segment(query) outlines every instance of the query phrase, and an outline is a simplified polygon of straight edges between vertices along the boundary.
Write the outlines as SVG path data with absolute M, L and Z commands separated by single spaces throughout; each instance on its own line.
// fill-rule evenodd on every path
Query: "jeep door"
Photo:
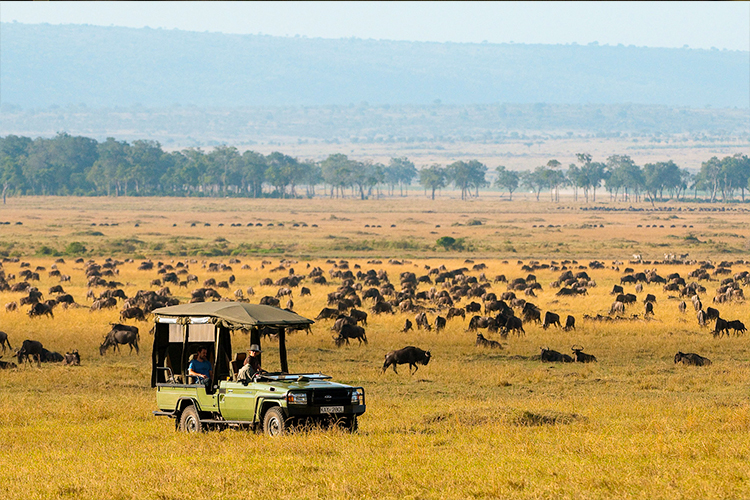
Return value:
M 222 416 L 225 420 L 253 422 L 256 408 L 257 389 L 252 383 L 247 385 L 238 382 L 224 381 L 220 383 L 219 394 L 219 409 Z

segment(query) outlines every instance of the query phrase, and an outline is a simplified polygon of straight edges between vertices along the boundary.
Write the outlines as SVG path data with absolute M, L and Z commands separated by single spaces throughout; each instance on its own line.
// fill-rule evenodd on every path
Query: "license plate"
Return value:
M 341 406 L 322 406 L 324 407 L 320 407 L 320 413 L 343 413 L 345 407 Z

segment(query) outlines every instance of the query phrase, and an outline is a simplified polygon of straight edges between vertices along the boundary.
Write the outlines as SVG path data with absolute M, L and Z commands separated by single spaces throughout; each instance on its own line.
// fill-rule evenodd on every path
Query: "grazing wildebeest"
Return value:
M 563 330 L 566 331 L 574 330 L 575 328 L 575 320 L 574 316 L 570 315 L 568 315 L 566 319 L 566 324 Z
M 656 297 L 652 294 L 647 294 L 644 300 L 644 303 L 652 302 L 655 303 L 656 301 Z
M 453 318 L 453 317 L 457 317 L 459 316 L 465 319 L 465 311 L 463 308 L 459 308 L 451 307 L 448 312 L 447 314 L 447 318 L 445 319 L 449 320 Z
M 486 347 L 493 348 L 502 349 L 502 345 L 498 342 L 493 340 L 486 339 L 481 333 L 477 333 L 476 346 L 481 347 Z
M 525 330 L 523 328 L 523 323 L 521 319 L 515 316 L 508 317 L 504 326 L 503 327 L 503 333 L 506 335 L 512 331 L 515 331 L 517 335 L 525 334 Z
M 345 343 L 349 345 L 349 339 L 358 339 L 360 346 L 363 341 L 366 345 L 368 343 L 364 328 L 347 323 L 346 323 L 341 326 L 338 337 L 334 337 L 335 343 L 338 348 Z
M 6 312 L 10 312 L 15 311 L 17 310 L 18 306 L 17 302 L 13 301 L 8 303 L 5 305 Z
M 422 329 L 423 328 L 428 331 L 431 331 L 431 326 L 425 312 L 420 312 L 415 318 L 415 323 L 418 329 Z
M 714 337 L 721 337 L 725 332 L 728 337 L 729 335 L 729 329 L 728 322 L 721 318 L 717 318 L 716 321 L 714 330 L 712 333 Z
M 615 285 L 614 284 L 613 289 L 610 293 L 616 295 L 625 293 L 624 292 L 623 287 L 619 285 Z
M 685 313 L 686 311 L 687 306 L 685 302 L 686 301 L 681 301 L 679 305 L 678 304 L 678 308 L 681 313 Z
M 0 370 L 9 369 L 14 369 L 18 367 L 15 363 L 2 361 L 0 358 Z
M 139 337 L 139 332 L 138 327 L 120 324 L 112 324 L 112 330 L 106 335 L 103 343 L 100 347 L 100 355 L 104 355 L 108 347 L 112 346 L 114 351 L 115 350 L 119 352 L 119 344 L 128 344 L 130 347 L 130 355 L 134 347 L 138 355 L 139 349 L 138 343 Z
M 560 318 L 558 314 L 548 311 L 545 314 L 544 321 L 542 326 L 545 330 L 551 325 L 555 325 L 559 328 L 562 326 L 560 322 Z
M 274 307 L 279 307 L 280 303 L 279 299 L 269 296 L 264 296 L 259 302 L 259 304 L 264 305 L 268 305 Z
M 710 307 L 708 307 L 705 311 L 706 315 L 705 316 L 706 321 L 709 321 L 713 319 L 718 319 L 720 315 L 719 311 L 717 309 Z
M 300 296 L 311 296 L 311 292 L 309 288 L 305 287 L 301 287 L 300 292 Z
M 353 318 L 344 314 L 340 314 L 337 318 L 334 324 L 331 328 L 331 330 L 336 332 L 340 332 L 344 324 L 357 325 Z
M 38 341 L 28 340 L 27 338 L 23 343 L 20 349 L 16 353 L 19 365 L 30 358 L 35 359 L 38 366 L 41 366 L 42 356 L 44 350 L 42 343 Z
M 687 365 L 696 366 L 706 366 L 711 365 L 711 361 L 707 358 L 706 358 L 694 353 L 685 353 L 679 352 L 675 355 L 674 360 L 675 364 L 680 363 Z
M 441 331 L 445 328 L 447 320 L 441 316 L 437 316 L 435 319 L 435 328 L 437 332 Z
M 395 373 L 397 374 L 396 365 L 409 363 L 410 374 L 412 374 L 412 366 L 415 374 L 418 369 L 417 364 L 427 365 L 431 359 L 431 355 L 430 351 L 425 351 L 419 348 L 411 346 L 408 346 L 402 349 L 389 352 L 385 356 L 385 361 L 383 367 L 383 371 L 384 373 L 389 366 L 392 366 Z
M 644 316 L 653 315 L 654 315 L 654 313 L 653 302 L 646 302 L 645 305 L 645 312 Z
M 63 361 L 65 365 L 74 366 L 80 366 L 80 356 L 78 350 L 74 350 L 74 351 L 66 353 Z
M 557 352 L 558 351 L 551 350 L 547 347 L 541 347 L 541 360 L 545 362 L 560 362 L 571 363 L 574 361 L 572 357 L 568 355 Z
M 338 317 L 340 313 L 338 309 L 328 308 L 323 308 L 319 314 L 314 320 L 329 319 L 334 319 Z
M 376 302 L 372 308 L 372 311 L 377 314 L 388 313 L 392 314 L 394 313 L 392 305 L 388 302 L 384 301 Z
M 700 326 L 705 326 L 707 321 L 706 319 L 706 315 L 705 311 L 701 310 L 699 310 L 697 314 L 697 319 Z
M 7 333 L 0 331 L 0 345 L 2 346 L 3 352 L 4 353 L 5 353 L 6 345 L 7 344 L 8 349 L 12 349 L 12 347 L 9 341 Z
M 470 313 L 479 312 L 481 311 L 481 304 L 473 301 L 471 302 L 465 306 L 465 311 Z
M 736 335 L 746 332 L 746 328 L 744 324 L 739 320 L 732 320 L 726 322 L 726 329 L 728 335 L 728 330 L 734 330 Z
M 571 347 L 574 354 L 573 355 L 576 362 L 582 363 L 597 362 L 596 356 L 589 354 L 583 353 L 583 347 L 575 345 Z
M 145 315 L 143 310 L 139 307 L 132 307 L 124 309 L 120 312 L 120 317 L 121 321 L 128 319 L 135 319 L 141 321 L 146 321 Z
M 624 314 L 625 310 L 624 303 L 620 301 L 615 301 L 612 305 L 609 312 L 610 315 L 617 314 Z
M 355 309 L 351 309 L 349 313 L 349 316 L 353 319 L 354 319 L 356 323 L 362 323 L 363 325 L 367 325 L 367 319 L 368 315 L 366 312 Z
M 51 318 L 54 318 L 51 307 L 49 305 L 42 303 L 35 303 L 31 308 L 28 313 L 29 317 L 33 318 L 34 317 L 38 317 L 43 315 L 47 315 Z
M 413 325 L 411 321 L 408 319 L 406 319 L 404 327 L 402 330 L 403 333 L 405 333 L 411 330 L 412 330 Z

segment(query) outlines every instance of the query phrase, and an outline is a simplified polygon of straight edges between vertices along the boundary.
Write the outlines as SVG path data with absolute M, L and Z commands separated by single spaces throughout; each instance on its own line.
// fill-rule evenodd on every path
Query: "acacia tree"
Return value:
M 471 189 L 475 189 L 476 195 L 478 197 L 478 188 L 488 185 L 485 177 L 487 169 L 485 165 L 475 159 L 469 162 L 457 161 L 451 164 L 446 167 L 446 173 L 447 179 L 451 181 L 455 187 L 461 189 L 461 199 L 465 201 L 467 194 L 470 195 Z
M 531 190 L 535 195 L 537 202 L 539 199 L 541 190 L 548 186 L 548 182 L 546 178 L 546 168 L 543 166 L 538 166 L 532 171 L 527 171 L 521 174 L 521 184 Z
M 512 193 L 519 187 L 519 173 L 511 170 L 507 170 L 505 166 L 500 166 L 496 167 L 497 177 L 495 181 L 495 186 L 507 189 L 509 196 L 509 201 L 512 201 Z
M 437 164 L 434 164 L 427 168 L 424 168 L 419 171 L 419 182 L 426 189 L 431 189 L 431 198 L 435 200 L 435 191 L 446 186 L 446 170 Z

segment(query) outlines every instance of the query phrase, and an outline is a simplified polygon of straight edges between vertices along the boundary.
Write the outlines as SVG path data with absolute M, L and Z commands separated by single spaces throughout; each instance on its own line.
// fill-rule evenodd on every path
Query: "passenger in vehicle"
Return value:
M 197 383 L 202 384 L 211 379 L 212 375 L 211 365 L 208 359 L 208 349 L 202 346 L 197 352 L 195 358 L 190 363 L 188 367 L 188 375 L 196 378 Z
M 261 362 L 260 353 L 262 352 L 258 344 L 252 344 L 243 365 L 238 374 L 237 380 L 241 382 L 250 381 L 254 375 L 266 372 L 261 367 Z

